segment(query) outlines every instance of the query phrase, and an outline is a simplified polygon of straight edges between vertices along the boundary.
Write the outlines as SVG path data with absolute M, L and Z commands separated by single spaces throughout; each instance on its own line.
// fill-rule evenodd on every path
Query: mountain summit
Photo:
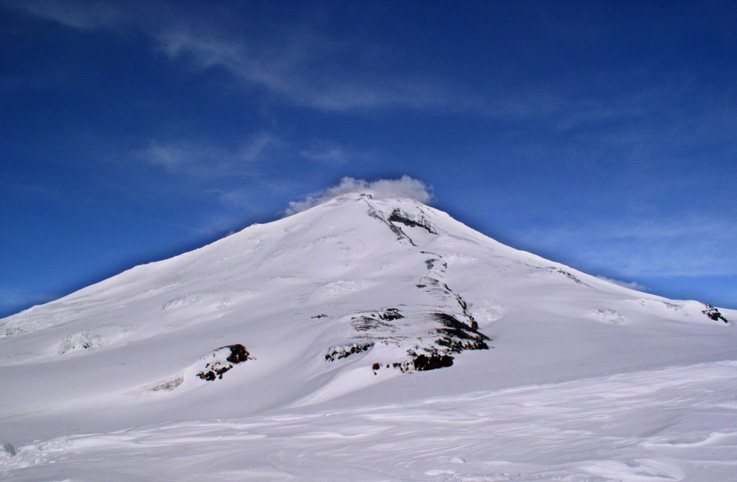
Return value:
M 650 368 L 735 359 L 734 312 L 693 301 L 674 301 L 625 288 L 540 257 L 505 246 L 452 219 L 449 215 L 409 198 L 382 198 L 366 192 L 343 194 L 320 205 L 266 225 L 254 225 L 204 247 L 167 260 L 139 266 L 50 303 L 29 309 L 0 321 L 0 373 L 4 385 L 0 406 L 5 435 L 16 443 L 77 432 L 101 432 L 166 421 L 233 418 L 275 409 L 297 409 L 329 402 L 348 407 L 367 402 L 392 403 L 526 385 L 567 381 Z

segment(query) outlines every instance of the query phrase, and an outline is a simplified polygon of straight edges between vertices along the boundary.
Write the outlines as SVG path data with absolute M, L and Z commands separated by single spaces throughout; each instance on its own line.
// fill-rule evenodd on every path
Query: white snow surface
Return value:
M 0 479 L 24 481 L 350 480 L 355 481 L 737 481 L 737 336 L 732 324 L 737 312 L 718 308 L 719 320 L 704 314 L 710 307 L 696 301 L 678 301 L 638 292 L 501 244 L 415 200 L 348 193 L 279 221 L 250 227 L 207 246 L 164 261 L 142 265 L 60 299 L 0 320 Z M 452 366 L 420 372 L 419 357 L 452 357 Z M 236 344 L 247 348 L 248 359 L 227 358 Z M 228 369 L 210 381 L 202 374 L 212 366 Z M 476 349 L 451 349 L 450 342 L 473 342 Z

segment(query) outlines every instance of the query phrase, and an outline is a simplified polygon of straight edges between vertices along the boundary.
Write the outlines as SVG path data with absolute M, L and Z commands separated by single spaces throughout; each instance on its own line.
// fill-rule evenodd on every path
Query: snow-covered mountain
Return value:
M 578 411 L 557 414 L 566 434 L 597 415 L 583 393 L 596 397 L 613 390 L 612 398 L 602 398 L 599 415 L 634 392 L 651 395 L 648 384 L 672 395 L 678 376 L 697 384 L 710 377 L 721 389 L 709 386 L 709 393 L 722 396 L 736 386 L 737 337 L 732 323 L 737 313 L 694 301 L 673 301 L 623 287 L 499 243 L 459 223 L 445 213 L 408 198 L 386 198 L 365 192 L 347 194 L 273 223 L 252 226 L 209 245 L 170 259 L 139 266 L 58 300 L 0 320 L 0 444 L 0 472 L 13 480 L 45 480 L 62 475 L 70 480 L 99 480 L 84 471 L 91 467 L 113 475 L 109 480 L 254 480 L 287 479 L 332 480 L 322 472 L 329 451 L 345 455 L 335 480 L 552 480 L 680 480 L 673 468 L 590 464 L 546 472 L 521 465 L 480 466 L 463 475 L 479 445 L 490 444 L 504 427 L 464 434 L 475 449 L 437 460 L 452 468 L 428 468 L 410 444 L 440 454 L 442 442 L 425 440 L 440 423 L 452 443 L 454 431 L 467 427 L 463 413 L 509 413 L 510 406 L 551 405 L 551 397 L 566 397 Z M 737 406 L 732 399 L 722 404 L 721 432 L 720 447 L 737 445 Z M 538 441 L 545 431 L 538 412 L 517 416 L 519 450 L 525 450 L 524 434 Z M 141 470 L 121 462 L 136 444 L 148 447 L 148 464 Z M 305 466 L 259 452 L 259 443 L 291 455 L 303 450 Z M 382 431 L 404 430 L 405 438 L 383 445 L 382 438 L 366 442 Z M 218 454 L 233 454 L 236 446 L 243 460 L 217 465 Z M 380 458 L 365 457 L 381 446 L 391 461 L 382 472 Z M 387 454 L 397 451 L 418 462 L 404 466 Z M 560 444 L 558 457 L 569 458 L 580 450 Z M 715 478 L 736 468 L 734 463 L 709 471 Z M 639 413 L 629 420 L 637 425 L 651 422 L 649 414 Z M 216 439 L 213 451 L 187 452 Z M 363 460 L 376 471 L 352 469 Z M 236 438 L 255 427 L 259 436 Z M 425 423 L 431 433 L 405 424 Z M 528 474 L 515 479 L 506 469 Z M 107 449 L 106 456 L 84 454 Z M 195 458 L 183 464 L 181 453 Z M 316 443 L 301 445 L 300 436 Z

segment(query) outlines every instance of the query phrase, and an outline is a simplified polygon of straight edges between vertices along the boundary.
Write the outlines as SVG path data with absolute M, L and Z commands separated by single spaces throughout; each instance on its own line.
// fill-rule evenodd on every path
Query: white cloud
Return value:
M 125 19 L 119 8 L 106 2 L 91 2 L 76 0 L 66 0 L 62 1 L 52 0 L 30 0 L 12 1 L 2 2 L 7 7 L 24 11 L 31 15 L 53 21 L 72 28 L 83 30 L 93 30 L 97 28 L 113 28 Z
M 151 141 L 149 147 L 137 153 L 136 157 L 151 164 L 163 167 L 170 173 L 182 172 L 190 175 L 199 176 L 215 177 L 229 175 L 243 174 L 248 166 L 267 157 L 269 149 L 281 147 L 282 142 L 278 137 L 268 132 L 260 132 L 251 136 L 236 149 L 231 149 L 219 146 L 206 145 L 186 140 L 179 140 L 164 143 L 156 140 Z
M 356 179 L 349 177 L 344 177 L 339 184 L 318 193 L 312 194 L 302 201 L 290 202 L 288 207 L 285 211 L 285 215 L 292 215 L 328 201 L 343 194 L 352 193 L 369 193 L 378 198 L 407 197 L 425 203 L 429 202 L 433 199 L 432 188 L 421 181 L 405 175 L 398 179 L 382 179 L 371 182 L 360 179 Z
M 350 161 L 363 160 L 367 160 L 371 158 L 371 154 L 351 151 L 334 142 L 326 140 L 313 141 L 309 147 L 301 151 L 300 155 L 307 160 L 321 164 L 325 166 L 332 167 L 343 165 Z
M 330 111 L 343 111 L 356 109 L 401 106 L 416 108 L 442 107 L 466 110 L 478 110 L 478 99 L 467 99 L 457 91 L 448 89 L 439 83 L 426 79 L 414 79 L 405 75 L 401 78 L 379 78 L 366 71 L 357 76 L 354 71 L 344 71 L 331 59 L 344 56 L 360 57 L 360 52 L 349 42 L 331 40 L 305 28 L 298 28 L 278 39 L 262 39 L 258 42 L 235 38 L 225 38 L 207 31 L 198 31 L 178 25 L 167 30 L 151 34 L 162 51 L 173 61 L 189 61 L 191 69 L 203 71 L 218 66 L 247 84 L 264 87 L 268 91 L 299 105 Z
M 4 0 L 6 6 L 37 17 L 57 22 L 68 27 L 84 30 L 107 29 L 120 33 L 138 31 L 153 41 L 154 47 L 173 62 L 184 62 L 193 71 L 202 72 L 212 68 L 221 68 L 244 86 L 260 88 L 291 104 L 335 112 L 392 107 L 402 107 L 416 109 L 439 108 L 454 111 L 470 111 L 502 115 L 536 112 L 540 109 L 525 100 L 522 107 L 515 101 L 489 102 L 474 94 L 464 93 L 462 85 L 447 85 L 444 81 L 408 70 L 395 72 L 391 75 L 374 73 L 376 58 L 392 58 L 396 52 L 392 47 L 374 41 L 371 46 L 350 36 L 330 37 L 307 18 L 298 23 L 273 25 L 272 34 L 254 34 L 246 28 L 235 29 L 228 21 L 215 15 L 205 20 L 202 15 L 172 6 L 146 6 L 142 3 L 114 5 L 104 1 Z M 334 59 L 351 58 L 358 65 L 347 69 Z

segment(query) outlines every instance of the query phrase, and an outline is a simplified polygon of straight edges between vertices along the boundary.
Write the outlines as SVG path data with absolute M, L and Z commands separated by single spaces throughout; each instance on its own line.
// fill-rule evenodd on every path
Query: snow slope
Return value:
M 407 198 L 382 198 L 369 192 L 347 194 L 277 222 L 253 226 L 200 249 L 163 261 L 140 266 L 63 298 L 0 320 L 0 445 L 0 475 L 11 480 L 100 480 L 93 474 L 110 473 L 110 480 L 329 480 L 326 465 L 337 480 L 731 480 L 737 429 L 735 394 L 737 340 L 732 322 L 737 313 L 690 301 L 674 301 L 624 288 L 497 242 L 465 226 L 444 213 Z

